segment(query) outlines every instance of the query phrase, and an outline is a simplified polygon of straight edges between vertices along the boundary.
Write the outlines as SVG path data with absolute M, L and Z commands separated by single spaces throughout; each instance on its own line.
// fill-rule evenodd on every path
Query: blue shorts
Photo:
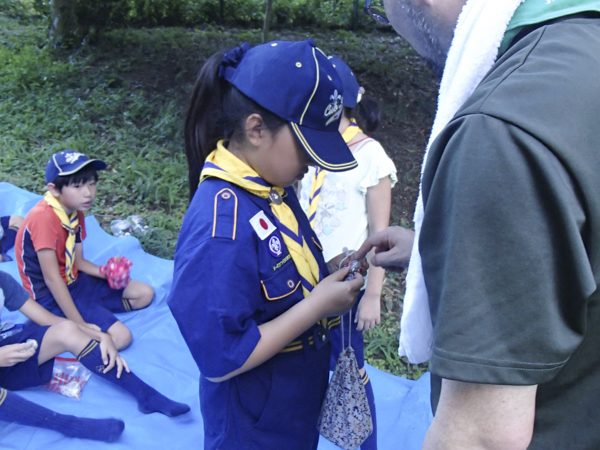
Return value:
M 350 341 L 356 357 L 359 369 L 364 368 L 364 346 L 363 331 L 356 329 L 357 325 L 354 321 L 356 316 L 358 305 L 362 299 L 365 291 L 362 290 L 352 310 L 352 319 Z M 330 333 L 332 345 L 332 349 L 330 363 L 330 370 L 333 371 L 336 365 L 338 357 L 342 350 L 342 326 L 340 322 L 340 325 L 332 329 Z M 344 325 L 344 343 L 346 347 L 348 346 L 349 330 L 348 331 L 349 317 L 349 312 L 340 317 Z
M 38 344 L 35 354 L 25 361 L 10 367 L 0 367 L 0 387 L 10 390 L 18 390 L 43 385 L 49 382 L 52 376 L 52 372 L 54 360 L 53 358 L 38 366 L 38 358 L 44 336 L 49 327 L 42 327 L 32 323 L 28 323 L 21 331 L 0 341 L 0 348 L 7 345 L 24 343 L 29 339 L 35 339 Z
M 79 272 L 77 280 L 69 285 L 68 288 L 74 303 L 82 317 L 86 322 L 96 324 L 105 332 L 118 320 L 113 313 L 117 313 L 129 311 L 128 306 L 128 302 L 123 302 L 123 293 L 124 289 L 111 289 L 106 280 L 101 279 L 89 276 L 83 272 Z M 39 304 L 54 314 L 61 317 L 66 317 L 52 295 L 52 293 L 37 300 Z
M 316 450 L 319 440 L 318 419 L 328 384 L 328 371 L 330 347 L 328 342 L 318 350 L 309 340 L 313 330 L 309 330 L 295 340 L 302 341 L 302 348 L 294 351 L 279 353 L 255 368 L 220 383 L 209 381 L 201 374 L 200 381 L 200 402 L 204 425 L 204 449 L 237 449 L 254 450 L 263 449 Z

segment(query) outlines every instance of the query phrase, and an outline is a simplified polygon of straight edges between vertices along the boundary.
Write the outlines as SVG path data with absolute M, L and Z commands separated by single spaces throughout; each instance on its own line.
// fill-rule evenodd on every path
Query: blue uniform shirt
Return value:
M 205 430 L 205 448 L 296 449 L 300 450 L 316 448 L 318 439 L 317 420 L 328 379 L 330 344 L 322 345 L 314 327 L 309 330 L 268 361 L 250 371 L 220 383 L 209 382 L 206 378 L 221 377 L 241 367 L 251 354 L 260 338 L 259 325 L 275 318 L 303 299 L 300 276 L 277 228 L 268 201 L 253 195 L 241 188 L 219 179 L 209 178 L 200 185 L 188 210 L 182 226 L 176 251 L 174 280 L 168 303 L 201 373 L 200 398 Z M 284 200 L 292 210 L 323 275 L 329 274 L 317 240 L 293 190 L 288 189 Z

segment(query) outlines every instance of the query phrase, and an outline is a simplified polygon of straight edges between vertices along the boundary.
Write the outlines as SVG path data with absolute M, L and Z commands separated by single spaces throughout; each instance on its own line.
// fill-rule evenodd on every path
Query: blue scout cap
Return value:
M 91 164 L 98 170 L 103 170 L 107 167 L 106 163 L 98 159 L 90 159 L 81 153 L 70 150 L 63 150 L 53 155 L 48 162 L 45 169 L 45 177 L 46 183 L 51 183 L 59 176 L 64 176 L 73 174 L 89 164 Z
M 288 121 L 299 142 L 310 157 L 317 165 L 329 171 L 344 171 L 356 167 L 357 163 L 338 130 L 339 122 L 342 112 L 342 82 L 324 53 L 318 48 L 311 38 L 303 41 L 275 41 L 251 47 L 245 43 L 224 55 L 219 70 L 219 76 L 228 81 L 245 95 L 267 110 Z
M 344 94 L 343 103 L 343 107 L 353 108 L 358 104 L 362 95 L 360 86 L 354 74 L 348 65 L 336 56 L 331 54 L 328 58 L 336 70 L 342 81 Z

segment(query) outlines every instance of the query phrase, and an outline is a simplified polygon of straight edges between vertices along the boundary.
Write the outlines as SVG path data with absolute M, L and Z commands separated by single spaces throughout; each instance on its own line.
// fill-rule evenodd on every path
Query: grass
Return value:
M 106 161 L 109 167 L 101 175 L 97 199 L 91 210 L 106 230 L 112 220 L 134 215 L 143 216 L 150 228 L 150 233 L 139 237 L 145 251 L 163 258 L 172 258 L 187 203 L 187 173 L 183 149 L 183 115 L 196 71 L 207 56 L 224 47 L 231 47 L 245 41 L 255 44 L 261 41 L 261 29 L 224 29 L 217 26 L 204 26 L 200 29 L 168 28 L 112 30 L 99 35 L 94 42 L 88 42 L 75 51 L 52 47 L 48 40 L 44 22 L 34 17 L 16 19 L 0 14 L 0 179 L 40 194 L 45 190 L 43 177 L 44 165 L 52 154 L 62 149 L 73 149 Z M 404 42 L 392 33 L 380 32 L 364 33 L 281 30 L 271 34 L 271 39 L 301 39 L 312 36 L 326 52 L 338 54 L 350 64 L 362 79 L 370 78 L 380 95 L 394 94 L 384 108 L 393 126 L 414 119 L 414 107 L 421 99 L 410 99 L 405 93 L 417 89 L 432 90 L 429 79 L 411 69 L 415 56 Z M 409 365 L 396 355 L 402 277 L 389 276 L 384 289 L 382 325 L 366 335 L 366 353 L 368 362 L 388 372 L 412 378 L 420 376 L 422 368 Z M 384 73 L 386 84 L 380 85 Z

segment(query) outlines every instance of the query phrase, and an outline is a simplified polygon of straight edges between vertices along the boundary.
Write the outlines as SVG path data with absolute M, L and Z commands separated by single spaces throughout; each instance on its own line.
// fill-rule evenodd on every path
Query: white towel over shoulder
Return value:
M 431 134 L 422 165 L 422 174 L 427 160 L 428 151 L 432 143 L 475 89 L 494 63 L 507 26 L 517 8 L 524 0 L 468 0 L 459 16 L 454 36 L 445 67 L 440 87 L 437 110 Z M 426 361 L 431 357 L 433 346 L 432 324 L 418 245 L 423 214 L 422 192 L 420 192 L 414 216 L 415 230 L 416 234 L 407 276 L 399 346 L 399 356 L 407 356 L 412 363 L 420 363 Z

